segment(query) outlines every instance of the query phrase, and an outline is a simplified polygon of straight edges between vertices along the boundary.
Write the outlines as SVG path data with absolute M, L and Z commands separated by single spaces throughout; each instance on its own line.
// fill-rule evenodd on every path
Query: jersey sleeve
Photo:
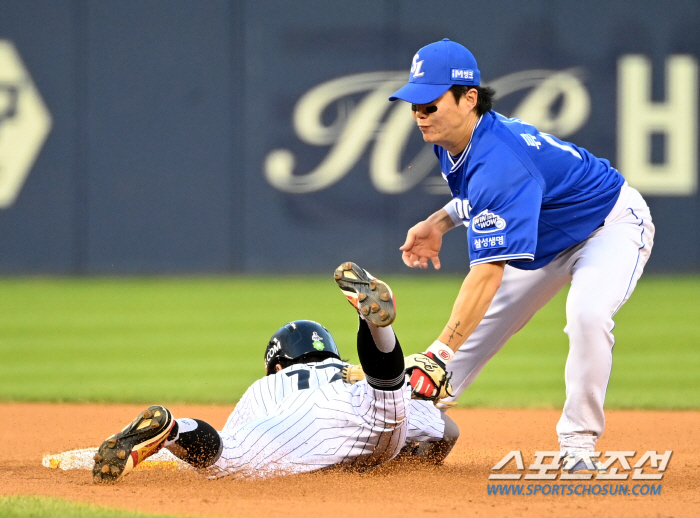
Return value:
M 467 231 L 470 260 L 470 266 L 489 262 L 517 260 L 522 261 L 533 261 L 537 244 L 539 214 L 542 202 L 543 191 L 541 185 L 515 157 L 501 155 L 498 160 L 491 159 L 482 165 L 471 180 L 469 189 L 470 223 Z

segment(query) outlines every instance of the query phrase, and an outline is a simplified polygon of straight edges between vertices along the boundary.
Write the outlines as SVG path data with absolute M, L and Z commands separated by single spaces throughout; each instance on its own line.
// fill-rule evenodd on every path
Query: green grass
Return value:
M 0 400 L 37 401 L 65 401 L 234 403 L 251 383 L 263 374 L 263 350 L 272 333 L 287 321 L 304 318 L 320 321 L 332 331 L 344 357 L 357 361 L 354 345 L 356 318 L 330 277 L 260 278 L 242 277 L 198 278 L 0 278 Z M 700 408 L 700 277 L 649 277 L 641 280 L 634 295 L 616 316 L 614 367 L 607 397 L 607 408 Z M 459 402 L 466 405 L 512 407 L 560 407 L 564 400 L 563 372 L 568 346 L 563 330 L 565 293 L 561 293 L 498 353 Z M 406 353 L 421 351 L 435 339 L 445 323 L 462 279 L 451 276 L 430 275 L 418 277 L 387 277 L 398 298 L 399 318 L 394 326 Z
M 52 518 L 56 517 L 71 518 L 168 518 L 164 515 L 148 514 L 106 508 L 88 504 L 70 502 L 65 500 L 54 498 L 30 496 L 12 496 L 6 497 L 0 496 L 0 515 L 4 518 Z

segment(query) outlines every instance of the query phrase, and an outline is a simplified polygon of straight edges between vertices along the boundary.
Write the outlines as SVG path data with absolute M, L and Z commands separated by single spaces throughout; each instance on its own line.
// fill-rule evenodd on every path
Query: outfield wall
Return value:
M 407 79 L 411 60 L 418 47 L 445 37 L 464 43 L 477 57 L 482 76 L 501 95 L 496 110 L 523 119 L 608 159 L 647 196 L 657 228 L 657 240 L 648 271 L 700 271 L 700 197 L 698 193 L 698 62 L 700 58 L 700 6 L 696 0 L 618 2 L 481 1 L 231 1 L 2 0 L 0 12 L 0 273 L 325 272 L 349 258 L 379 271 L 404 271 L 398 250 L 408 227 L 448 201 L 436 163 L 411 121 L 407 105 L 387 103 L 386 96 Z M 465 271 L 468 263 L 464 232 L 457 230 L 445 242 L 443 265 L 447 271 Z

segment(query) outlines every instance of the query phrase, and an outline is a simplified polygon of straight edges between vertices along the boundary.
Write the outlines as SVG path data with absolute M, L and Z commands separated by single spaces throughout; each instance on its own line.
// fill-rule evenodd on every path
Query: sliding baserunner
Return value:
M 405 454 L 417 454 L 435 462 L 442 462 L 460 435 L 456 425 L 430 402 L 411 399 L 411 388 L 406 379 L 402 349 L 391 326 L 396 314 L 393 294 L 387 285 L 353 263 L 344 263 L 335 272 L 336 281 L 359 314 L 357 348 L 362 370 L 341 360 L 335 341 L 327 329 L 315 322 L 303 320 L 288 323 L 272 335 L 265 352 L 266 376 L 255 382 L 245 393 L 221 432 L 199 419 L 176 418 L 163 406 L 150 406 L 121 432 L 107 439 L 98 449 L 93 470 L 94 482 L 115 482 L 127 474 L 139 463 L 163 447 L 212 478 L 235 474 L 243 476 L 265 476 L 307 472 L 335 465 L 356 469 L 369 469 L 395 457 L 404 449 Z

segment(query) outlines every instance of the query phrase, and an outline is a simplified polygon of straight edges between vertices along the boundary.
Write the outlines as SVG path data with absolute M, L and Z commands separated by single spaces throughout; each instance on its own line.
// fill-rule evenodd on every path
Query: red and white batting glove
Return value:
M 418 368 L 414 368 L 411 374 L 410 383 L 415 394 L 424 398 L 429 399 L 433 398 L 437 396 L 437 388 L 434 382 L 428 374 Z M 437 340 L 427 349 L 424 354 L 435 361 L 444 369 L 449 362 L 454 358 L 454 352 L 445 344 Z

